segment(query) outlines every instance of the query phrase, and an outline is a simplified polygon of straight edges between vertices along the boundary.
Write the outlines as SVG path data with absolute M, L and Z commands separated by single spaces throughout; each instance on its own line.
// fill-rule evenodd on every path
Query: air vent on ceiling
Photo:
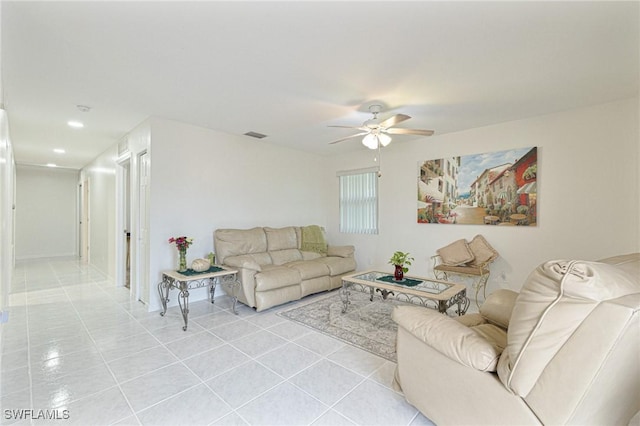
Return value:
M 260 139 L 267 137 L 267 135 L 256 132 L 250 131 L 244 134 L 244 135 Z

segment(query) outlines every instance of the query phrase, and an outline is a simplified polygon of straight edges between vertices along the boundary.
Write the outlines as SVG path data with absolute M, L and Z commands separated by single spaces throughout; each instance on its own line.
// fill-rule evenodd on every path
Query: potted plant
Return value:
M 395 265 L 394 279 L 400 281 L 404 278 L 404 273 L 408 272 L 408 267 L 414 259 L 414 258 L 410 256 L 408 252 L 406 253 L 400 251 L 396 251 L 389 260 L 388 264 L 389 263 Z

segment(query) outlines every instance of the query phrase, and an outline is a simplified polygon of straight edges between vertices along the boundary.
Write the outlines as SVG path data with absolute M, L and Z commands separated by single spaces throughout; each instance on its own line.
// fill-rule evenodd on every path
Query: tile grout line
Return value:
M 69 296 L 65 286 L 62 286 L 63 290 L 67 296 L 80 320 L 84 328 L 92 342 L 98 351 L 98 353 L 109 373 L 113 379 L 122 396 L 132 412 L 134 417 L 139 424 L 141 423 L 128 398 L 121 388 L 120 384 L 112 370 L 103 355 L 101 351 L 99 350 L 95 339 L 89 330 L 84 320 L 77 309 L 75 305 Z M 82 400 L 94 395 L 97 395 L 109 389 L 109 388 L 100 391 L 76 400 L 69 403 L 71 403 Z M 116 421 L 116 423 L 125 419 L 124 418 Z M 91 267 L 91 264 L 86 266 Z
M 334 350 L 326 354 L 320 354 L 295 342 L 289 338 L 280 335 L 268 329 L 283 323 L 277 323 L 261 330 L 267 331 L 276 336 L 284 339 L 287 343 L 284 344 L 260 354 L 256 358 L 244 352 L 239 348 L 233 346 L 232 342 L 226 342 L 258 364 L 280 377 L 281 381 L 245 402 L 239 406 L 233 411 L 245 421 L 247 421 L 237 411 L 263 396 L 272 390 L 285 383 L 290 385 L 321 404 L 327 407 L 319 416 L 312 420 L 309 424 L 312 424 L 329 412 L 334 411 L 334 407 L 363 383 L 382 366 L 376 369 L 366 376 L 345 366 L 341 365 L 327 357 L 342 349 L 344 346 Z M 294 383 L 289 380 L 319 364 L 323 360 L 332 363 L 353 373 L 362 379 L 358 383 L 353 386 L 346 394 L 330 405 L 319 399 Z M 318 360 L 298 371 L 290 377 L 283 376 L 258 359 L 283 347 L 290 343 L 319 356 Z M 246 363 L 242 364 L 211 378 L 212 379 L 240 367 Z M 335 412 L 356 424 L 358 423 L 341 412 Z M 297 339 L 316 331 L 310 328 L 311 332 L 295 337 Z M 327 336 L 337 341 L 343 343 L 340 339 L 329 336 Z M 300 325 L 294 322 L 290 323 Z M 284 323 L 287 323 L 286 318 Z
M 145 321 L 152 316 L 145 316 L 135 311 L 135 305 L 127 305 L 127 301 L 123 300 L 117 290 L 112 291 L 108 288 L 97 283 L 98 278 L 90 273 L 84 275 L 81 283 L 75 283 L 62 272 L 62 268 L 54 266 L 48 262 L 47 267 L 54 272 L 59 287 L 62 291 L 66 299 L 72 306 L 73 311 L 81 322 L 83 331 L 87 333 L 90 340 L 96 349 L 98 348 L 96 338 L 104 330 L 118 328 L 116 327 L 99 327 L 90 331 L 88 324 L 99 324 L 99 318 L 95 321 L 89 316 L 91 311 L 79 308 L 86 301 L 91 302 L 91 297 L 87 298 L 83 296 L 85 292 L 72 294 L 74 284 L 80 289 L 86 289 L 87 285 L 96 286 L 109 304 L 110 309 L 115 305 L 120 311 L 124 311 L 133 324 L 145 331 L 138 334 L 149 333 L 157 345 L 150 348 L 139 350 L 130 355 L 117 357 L 109 362 L 112 362 L 142 353 L 160 348 L 167 351 L 172 360 L 169 364 L 121 382 L 124 384 L 143 376 L 173 365 L 181 364 L 191 375 L 197 378 L 196 383 L 179 392 L 173 393 L 165 398 L 136 412 L 122 389 L 121 383 L 116 377 L 114 372 L 102 352 L 98 350 L 99 356 L 114 381 L 115 385 L 91 394 L 96 395 L 117 387 L 133 415 L 127 415 L 121 419 L 112 422 L 116 423 L 121 422 L 127 418 L 141 423 L 138 413 L 149 410 L 164 403 L 168 400 L 184 394 L 202 385 L 223 403 L 229 410 L 226 414 L 220 415 L 215 419 L 210 421 L 211 424 L 218 422 L 225 417 L 235 415 L 237 419 L 247 423 L 251 423 L 244 417 L 238 411 L 285 383 L 320 404 L 318 408 L 323 408 L 322 412 L 308 422 L 310 425 L 329 413 L 332 413 L 351 422 L 359 423 L 347 415 L 335 410 L 336 406 L 354 393 L 358 387 L 367 382 L 393 392 L 397 395 L 402 395 L 386 385 L 388 376 L 389 361 L 381 357 L 376 356 L 383 362 L 372 370 L 364 374 L 329 358 L 346 347 L 352 346 L 332 336 L 320 333 L 310 328 L 308 333 L 296 334 L 285 328 L 279 331 L 276 327 L 289 323 L 295 324 L 280 315 L 274 310 L 273 314 L 284 321 L 271 324 L 272 318 L 268 318 L 269 323 L 262 325 L 257 313 L 243 311 L 242 315 L 238 317 L 237 321 L 244 321 L 259 328 L 247 334 L 238 339 L 226 340 L 217 335 L 208 328 L 201 326 L 197 333 L 182 337 L 176 338 L 171 337 L 168 341 L 164 341 L 163 335 L 155 336 L 154 331 L 172 327 L 167 325 L 160 327 L 151 327 L 152 321 Z M 217 377 L 241 368 L 249 362 L 254 362 L 261 367 L 274 374 L 278 377 L 277 383 L 255 396 L 234 408 L 207 383 Z M 341 396 L 331 404 L 326 403 L 292 382 L 293 378 L 317 366 L 324 361 L 334 364 L 351 372 L 360 379 Z M 221 347 L 227 345 L 247 357 L 247 360 L 231 368 L 206 379 L 199 377 L 192 369 L 187 366 L 185 361 Z M 318 356 L 311 364 L 301 363 L 303 367 L 288 377 L 275 371 L 259 359 L 282 349 L 289 344 Z M 169 349 L 169 345 L 205 332 L 218 339 L 221 344 L 204 350 L 190 354 L 186 357 L 180 357 Z M 283 343 L 253 356 L 235 346 L 240 339 L 250 338 L 253 334 L 264 331 L 271 335 L 283 340 Z M 31 356 L 35 356 L 30 339 L 29 314 L 29 303 L 35 294 L 31 291 L 27 291 L 26 280 L 25 281 L 25 309 L 27 333 L 27 350 L 30 391 L 29 396 L 33 406 L 34 396 L 33 378 Z M 343 345 L 335 349 L 332 344 L 326 343 L 316 347 L 321 353 L 303 345 L 300 339 L 312 333 L 325 336 Z M 410 424 L 418 418 L 420 413 L 416 410 L 407 424 Z M 193 317 L 194 321 L 199 317 L 204 317 L 214 312 L 208 312 Z M 347 357 L 348 364 L 354 366 L 355 359 Z M 80 401 L 89 397 L 84 395 L 72 402 Z M 214 307 L 228 312 L 229 307 L 222 308 Z M 228 324 L 224 323 L 218 326 L 224 329 Z M 198 309 L 198 313 L 207 310 L 203 307 Z M 331 400 L 336 395 L 333 395 L 326 400 Z M 179 326 L 180 316 L 176 318 Z M 202 377 L 207 377 L 208 373 L 204 373 Z M 130 336 L 126 336 L 122 339 L 132 338 Z M 106 304 L 104 311 L 108 311 Z M 331 349 L 326 352 L 322 349 Z M 84 316 L 79 314 L 84 311 Z M 174 336 L 171 332 L 168 336 Z M 284 333 L 279 335 L 278 331 Z M 28 275 L 25 268 L 25 275 Z M 77 298 L 72 299 L 72 295 Z M 312 338 L 309 343 L 313 343 Z M 290 371 L 286 369 L 282 371 Z
M 27 365 L 29 377 L 29 390 L 30 408 L 34 408 L 33 389 L 33 377 L 31 363 L 31 353 L 30 330 L 29 313 L 30 309 L 29 296 L 30 292 L 28 288 L 27 276 L 27 272 L 25 268 L 24 272 L 25 286 L 25 317 L 27 336 Z M 33 424 L 32 420 L 30 420 L 29 424 Z

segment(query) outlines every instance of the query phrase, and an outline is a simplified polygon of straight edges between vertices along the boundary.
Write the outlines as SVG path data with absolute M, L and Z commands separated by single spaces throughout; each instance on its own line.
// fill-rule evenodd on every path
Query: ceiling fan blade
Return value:
M 367 127 L 359 126 L 353 126 L 335 125 L 329 125 L 328 127 L 340 128 L 359 129 L 357 130 L 367 131 L 367 132 L 371 130 Z
M 412 129 L 398 128 L 390 128 L 385 130 L 385 132 L 390 134 L 409 135 L 415 135 L 430 136 L 434 134 L 433 130 Z
M 370 132 L 362 132 L 357 134 L 356 134 L 340 139 L 330 142 L 328 143 L 330 144 L 334 144 L 340 142 L 356 137 L 368 134 Z
M 403 114 L 397 114 L 383 121 L 379 124 L 380 127 L 385 128 L 389 128 L 394 126 L 397 124 L 407 120 L 411 118 L 410 116 Z

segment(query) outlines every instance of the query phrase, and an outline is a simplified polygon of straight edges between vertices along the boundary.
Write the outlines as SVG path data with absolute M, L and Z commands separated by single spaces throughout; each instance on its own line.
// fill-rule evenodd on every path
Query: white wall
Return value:
M 69 256 L 77 255 L 78 237 L 77 199 L 78 193 L 78 171 L 74 170 L 18 165 L 16 169 L 16 203 L 15 224 L 16 230 L 15 253 L 16 259 L 25 259 L 42 257 Z
M 555 258 L 597 259 L 616 254 L 640 251 L 639 164 L 638 98 L 602 105 L 406 142 L 398 138 L 382 152 L 382 176 L 380 180 L 380 233 L 376 236 L 358 236 L 338 233 L 338 186 L 335 171 L 372 166 L 372 152 L 364 150 L 332 159 L 330 170 L 325 176 L 329 182 L 328 215 L 332 241 L 356 244 L 359 268 L 378 267 L 389 268 L 387 260 L 395 250 L 409 251 L 416 259 L 409 273 L 430 274 L 431 265 L 429 257 L 440 247 L 461 238 L 470 239 L 480 232 L 502 255 L 493 265 L 488 292 L 501 286 L 518 290 L 531 270 L 541 262 Z M 416 201 L 417 163 L 423 160 L 495 151 L 538 145 L 538 227 L 502 227 L 475 225 L 416 224 Z
M 132 271 L 136 269 L 139 255 L 136 230 L 138 213 L 138 155 L 146 150 L 151 155 L 149 292 L 141 298 L 149 301 L 150 310 L 157 310 L 160 306 L 156 288 L 163 270 L 174 269 L 177 264 L 177 250 L 166 241 L 171 237 L 184 235 L 194 238 L 194 243 L 189 249 L 187 258 L 189 262 L 212 251 L 214 229 L 227 227 L 246 228 L 256 226 L 280 226 L 314 224 L 326 225 L 326 183 L 321 180 L 327 159 L 310 154 L 273 145 L 246 137 L 226 134 L 182 123 L 152 117 L 127 135 L 130 153 L 132 239 Z M 91 263 L 115 278 L 116 194 L 115 174 L 117 146 L 113 146 L 81 171 L 81 179 L 90 178 L 91 240 Z M 191 300 L 198 300 L 207 296 L 203 290 L 191 292 Z M 138 282 L 146 274 L 132 275 L 132 288 L 136 289 Z
M 151 119 L 151 187 L 150 272 L 152 292 L 151 309 L 157 309 L 160 303 L 154 286 L 160 279 L 162 270 L 175 268 L 177 264 L 177 250 L 166 241 L 170 238 L 185 235 L 195 239 L 187 254 L 188 262 L 213 250 L 213 233 L 215 229 L 228 227 L 239 228 L 317 224 L 324 226 L 327 220 L 325 203 L 327 184 L 322 180 L 327 159 L 312 154 L 268 144 L 265 140 L 257 140 L 244 136 L 230 135 L 174 121 Z
M 160 308 L 155 288 L 163 270 L 175 268 L 177 261 L 176 249 L 166 241 L 169 237 L 184 235 L 195 238 L 188 252 L 189 261 L 213 250 L 213 232 L 216 228 L 318 224 L 326 226 L 331 244 L 355 244 L 359 269 L 374 267 L 388 268 L 387 261 L 394 250 L 410 251 L 416 259 L 410 272 L 420 275 L 430 273 L 429 257 L 440 247 L 452 241 L 482 233 L 501 254 L 492 269 L 489 291 L 499 287 L 519 289 L 527 275 L 538 264 L 551 258 L 574 257 L 594 259 L 625 252 L 640 251 L 640 210 L 638 104 L 638 98 L 407 142 L 399 138 L 383 151 L 380 187 L 380 234 L 372 237 L 338 233 L 338 182 L 335 171 L 373 166 L 374 152 L 364 150 L 329 158 L 271 145 L 267 142 L 218 132 L 182 123 L 152 118 L 129 134 L 132 184 L 136 186 L 136 155 L 147 148 L 151 154 L 150 249 L 149 285 L 151 311 Z M 429 159 L 494 151 L 538 145 L 539 189 L 539 221 L 537 227 L 490 227 L 475 225 L 439 225 L 417 224 L 415 199 L 418 162 Z M 98 184 L 92 185 L 92 197 L 105 197 L 107 204 L 98 212 L 109 216 L 99 220 L 111 227 L 115 216 L 112 178 L 104 174 L 103 194 L 97 192 Z M 110 151 L 96 160 L 95 167 L 109 169 L 116 161 Z M 115 254 L 108 237 L 105 242 L 108 270 L 114 264 Z M 192 301 L 206 296 L 202 291 L 192 293 Z M 138 214 L 132 201 L 132 220 Z
M 14 260 L 14 203 L 15 163 L 14 163 L 12 146 L 10 141 L 7 116 L 4 110 L 0 108 L 0 322 L 6 322 L 9 302 L 9 289 L 12 283 Z
M 4 107 L 4 99 L 1 56 L 0 53 L 0 322 L 8 321 L 9 289 L 12 283 L 14 260 L 14 213 L 15 165 L 10 137 L 8 119 Z M 0 1 L 0 23 L 2 12 L 2 5 Z M 0 31 L 0 51 L 2 45 Z M 2 355 L 0 353 L 0 364 Z

